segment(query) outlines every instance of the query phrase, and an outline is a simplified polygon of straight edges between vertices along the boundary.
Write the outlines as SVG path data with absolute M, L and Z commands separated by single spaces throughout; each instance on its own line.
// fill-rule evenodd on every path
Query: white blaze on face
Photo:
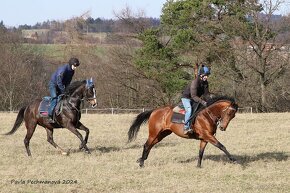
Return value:
M 93 88 L 93 92 L 94 94 L 93 98 L 96 99 L 96 92 L 95 88 Z
M 92 107 L 98 106 L 97 105 L 96 92 L 95 88 L 93 88 L 93 94 L 94 92 L 93 99 L 93 103 Z

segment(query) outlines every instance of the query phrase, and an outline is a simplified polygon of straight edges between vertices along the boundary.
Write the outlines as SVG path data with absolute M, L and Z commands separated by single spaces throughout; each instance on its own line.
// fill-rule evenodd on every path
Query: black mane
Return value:
M 236 103 L 234 98 L 226 96 L 217 96 L 213 98 L 212 98 L 207 101 L 207 106 L 209 106 L 216 102 L 220 100 L 225 100 L 229 101 L 233 103 Z
M 65 90 L 65 95 L 69 95 L 73 94 L 73 92 L 83 84 L 86 83 L 86 80 L 82 80 L 84 81 L 75 81 L 68 86 Z

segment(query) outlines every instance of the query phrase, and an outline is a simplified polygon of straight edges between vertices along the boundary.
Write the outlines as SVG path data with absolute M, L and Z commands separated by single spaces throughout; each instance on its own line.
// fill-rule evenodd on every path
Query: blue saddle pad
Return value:
M 48 110 L 50 106 L 51 97 L 47 96 L 43 97 L 41 102 L 39 106 L 39 112 L 40 116 L 44 117 L 48 117 L 49 116 L 48 111 Z

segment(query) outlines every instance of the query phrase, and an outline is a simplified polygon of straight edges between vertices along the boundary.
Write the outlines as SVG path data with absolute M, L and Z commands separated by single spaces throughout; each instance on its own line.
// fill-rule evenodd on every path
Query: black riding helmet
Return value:
M 75 66 L 79 66 L 80 64 L 79 60 L 78 59 L 73 57 L 74 58 L 70 58 L 69 62 L 68 62 L 70 66 L 74 65 Z

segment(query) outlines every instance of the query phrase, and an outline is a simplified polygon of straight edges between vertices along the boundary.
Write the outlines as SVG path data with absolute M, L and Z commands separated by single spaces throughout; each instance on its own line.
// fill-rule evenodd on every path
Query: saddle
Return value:
M 184 123 L 185 117 L 185 112 L 186 112 L 184 107 L 181 101 L 180 103 L 176 104 L 178 105 L 173 108 L 173 114 L 171 118 L 171 122 L 174 123 L 180 124 L 184 124 L 185 122 Z M 197 107 L 193 107 L 192 112 L 192 114 L 189 120 L 190 122 L 194 123 L 196 115 L 199 109 L 201 108 L 199 104 L 198 103 Z
M 39 116 L 42 117 L 49 117 L 49 113 L 48 113 L 51 101 L 51 97 L 50 96 L 47 96 L 43 97 L 41 102 L 40 103 L 38 111 L 39 112 Z M 61 99 L 63 97 L 58 97 L 57 103 L 54 109 L 54 111 L 58 116 L 62 111 L 63 103 Z

